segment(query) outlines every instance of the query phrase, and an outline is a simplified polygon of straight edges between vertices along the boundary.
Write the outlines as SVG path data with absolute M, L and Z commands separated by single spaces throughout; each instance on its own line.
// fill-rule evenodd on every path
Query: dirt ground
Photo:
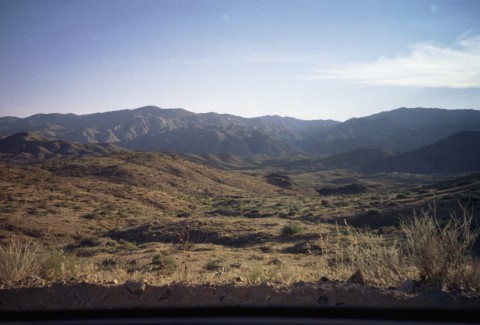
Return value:
M 445 292 L 432 289 L 414 293 L 406 293 L 397 289 L 385 289 L 373 288 L 350 283 L 327 281 L 329 282 L 307 283 L 301 282 L 290 286 L 265 283 L 256 285 L 236 284 L 210 285 L 192 285 L 177 283 L 161 286 L 144 285 L 140 282 L 127 284 L 105 285 L 82 283 L 72 284 L 58 283 L 43 287 L 5 288 L 0 291 L 0 311 L 57 310 L 131 309 L 144 308 L 207 307 L 276 307 L 280 306 L 297 307 L 337 307 L 410 308 L 435 308 L 476 309 L 480 308 L 480 295 L 474 294 Z

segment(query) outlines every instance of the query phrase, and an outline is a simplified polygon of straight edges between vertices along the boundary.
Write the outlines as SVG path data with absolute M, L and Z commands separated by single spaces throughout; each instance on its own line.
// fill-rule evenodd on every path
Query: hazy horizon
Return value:
M 187 111 L 198 114 L 209 114 L 211 113 L 223 115 L 234 115 L 243 118 L 255 118 L 271 116 L 278 116 L 282 118 L 292 118 L 300 120 L 308 121 L 319 120 L 332 120 L 338 122 L 344 122 L 350 119 L 355 118 L 360 118 L 391 111 L 399 109 L 415 109 L 419 108 L 426 109 L 443 109 L 452 111 L 459 110 L 475 110 L 480 111 L 479 109 L 467 108 L 451 109 L 447 109 L 439 107 L 399 107 L 391 109 L 382 110 L 374 113 L 362 116 L 352 116 L 342 120 L 337 120 L 324 118 L 310 119 L 306 119 L 298 118 L 294 116 L 273 114 L 253 116 L 242 116 L 241 114 L 227 113 L 220 113 L 211 111 L 209 112 L 196 112 L 186 109 L 179 107 L 173 107 L 169 108 L 165 107 L 161 107 L 154 105 L 147 105 L 141 107 L 129 108 L 114 110 L 109 110 L 94 112 L 83 113 L 67 112 L 42 112 L 24 116 L 12 115 L 0 115 L 0 118 L 4 117 L 27 118 L 35 115 L 42 114 L 73 114 L 78 116 L 94 114 L 109 113 L 128 110 L 130 111 L 147 107 L 155 107 L 160 109 L 169 110 L 173 110 L 178 109 Z
M 289 0 L 267 1 L 222 1 L 208 0 L 153 1 L 105 0 L 101 1 L 21 0 L 0 0 L 0 116 L 25 117 L 40 113 L 64 113 L 85 114 L 135 108 L 152 105 L 164 108 L 181 108 L 196 113 L 211 112 L 249 117 L 272 115 L 287 116 L 305 120 L 330 119 L 341 121 L 354 117 L 361 117 L 402 107 L 435 107 L 449 109 L 480 109 L 480 2 L 472 0 L 392 1 L 359 0 L 329 1 Z

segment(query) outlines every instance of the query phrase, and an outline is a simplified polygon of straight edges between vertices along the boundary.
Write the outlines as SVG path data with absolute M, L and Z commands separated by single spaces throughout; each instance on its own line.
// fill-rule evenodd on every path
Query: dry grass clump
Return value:
M 401 221 L 401 229 L 404 235 L 389 238 L 375 233 L 370 230 L 359 230 L 346 224 L 344 228 L 337 225 L 337 230 L 334 236 L 322 238 L 322 246 L 331 248 L 330 257 L 325 274 L 344 281 L 356 270 L 361 270 L 366 283 L 371 285 L 384 287 L 397 286 L 407 279 L 421 279 L 425 284 L 452 289 L 480 289 L 480 276 L 477 271 L 480 266 L 480 261 L 470 254 L 471 249 L 478 237 L 479 230 L 472 230 L 472 217 L 466 209 L 462 207 L 462 216 L 451 215 L 450 219 L 441 225 L 436 216 L 434 208 L 419 214 L 415 213 L 411 219 Z
M 256 284 L 265 282 L 286 283 L 290 282 L 292 273 L 288 265 L 283 263 L 279 264 L 276 264 L 264 266 L 257 264 L 251 267 L 247 268 L 247 272 L 245 273 L 248 283 L 252 284 Z
M 160 270 L 162 270 L 166 272 L 167 273 L 172 273 L 177 269 L 177 265 L 173 257 L 172 257 L 165 252 L 160 253 L 162 254 L 155 254 L 152 258 L 152 264 L 158 266 Z
M 416 274 L 415 269 L 405 255 L 400 240 L 393 238 L 387 238 L 381 235 L 377 235 L 370 230 L 361 230 L 353 228 L 346 223 L 346 227 L 342 229 L 337 225 L 336 240 L 327 238 L 325 244 L 334 247 L 334 254 L 332 259 L 328 262 L 329 268 L 328 273 L 334 277 L 345 280 L 357 270 L 361 270 L 366 283 L 371 285 L 387 287 L 396 286 L 406 279 L 411 278 Z
M 47 280 L 54 280 L 63 278 L 75 274 L 80 266 L 75 256 L 66 254 L 61 251 L 45 247 L 34 241 L 28 241 L 24 243 L 20 243 L 12 237 L 9 243 L 4 247 L 0 247 L 0 280 L 7 281 L 15 281 L 23 279 L 29 276 L 37 276 Z
M 479 234 L 478 229 L 471 231 L 472 215 L 462 206 L 462 216 L 459 217 L 453 214 L 444 226 L 439 225 L 434 208 L 423 212 L 419 215 L 415 214 L 412 219 L 402 221 L 401 226 L 406 236 L 406 251 L 409 258 L 419 270 L 421 277 L 428 282 L 450 288 L 480 288 L 480 277 L 478 273 L 479 261 L 470 255 L 470 251 Z

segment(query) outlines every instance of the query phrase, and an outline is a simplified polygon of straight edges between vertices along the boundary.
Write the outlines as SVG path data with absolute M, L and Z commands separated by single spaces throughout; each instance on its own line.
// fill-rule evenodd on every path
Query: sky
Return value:
M 360 117 L 401 107 L 432 107 L 454 109 L 480 109 L 480 1 L 476 0 L 331 0 L 230 0 L 213 1 L 194 0 L 0 0 L 0 116 L 24 117 L 39 113 L 67 113 L 84 114 L 154 105 L 163 108 L 182 108 L 196 113 L 211 112 L 234 114 L 246 117 L 269 115 L 289 116 L 304 119 L 332 119 L 342 121 L 352 117 Z

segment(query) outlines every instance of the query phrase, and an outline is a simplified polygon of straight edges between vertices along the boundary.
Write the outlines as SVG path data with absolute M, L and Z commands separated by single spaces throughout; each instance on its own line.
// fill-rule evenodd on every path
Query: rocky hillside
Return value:
M 40 135 L 34 133 L 22 132 L 0 139 L 0 159 L 5 161 L 26 162 L 41 161 L 51 159 L 69 159 L 87 156 L 100 156 L 125 150 L 110 143 L 98 144 L 89 143 L 83 144 L 46 138 Z

